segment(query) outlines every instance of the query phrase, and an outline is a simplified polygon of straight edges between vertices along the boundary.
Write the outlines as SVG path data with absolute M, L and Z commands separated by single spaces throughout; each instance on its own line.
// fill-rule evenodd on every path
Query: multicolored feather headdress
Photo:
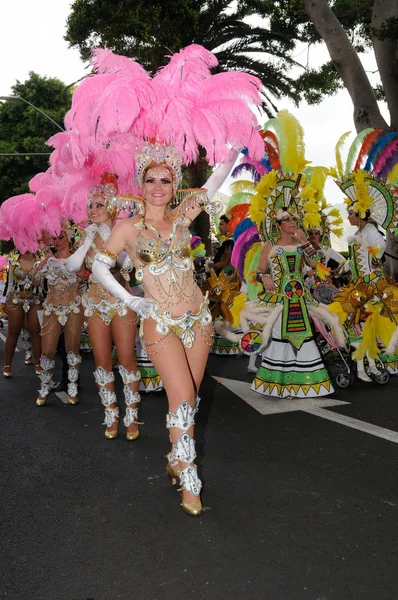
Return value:
M 367 129 L 357 135 L 349 150 L 345 168 L 344 169 L 341 151 L 344 142 L 350 132 L 343 134 L 338 141 L 336 148 L 336 169 L 331 171 L 335 178 L 335 182 L 346 196 L 345 201 L 347 208 L 351 208 L 359 213 L 360 218 L 364 219 L 368 216 L 386 231 L 394 231 L 398 225 L 398 190 L 392 183 L 395 179 L 395 169 L 398 163 L 398 132 L 393 132 L 380 137 L 382 130 Z

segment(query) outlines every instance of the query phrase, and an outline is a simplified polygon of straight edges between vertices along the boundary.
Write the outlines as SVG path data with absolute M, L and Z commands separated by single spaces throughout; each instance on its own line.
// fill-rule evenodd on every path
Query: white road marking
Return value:
M 398 432 L 374 425 L 351 417 L 327 410 L 325 408 L 336 406 L 350 404 L 349 402 L 341 401 L 329 397 L 317 398 L 294 399 L 290 400 L 274 398 L 269 396 L 264 396 L 255 392 L 250 389 L 250 383 L 213 376 L 216 380 L 255 409 L 262 415 L 267 415 L 276 414 L 301 410 L 302 411 L 375 436 L 390 441 L 394 443 L 398 443 Z
M 339 414 L 331 411 L 324 410 L 320 408 L 306 409 L 305 412 L 312 414 L 358 430 L 384 439 L 398 444 L 398 432 L 393 431 L 385 428 L 356 419 L 348 416 Z
M 61 400 L 63 403 L 68 404 L 68 395 L 63 391 L 59 391 L 61 392 L 55 392 L 56 396 L 58 396 Z
M 330 398 L 318 398 L 310 397 L 290 400 L 286 399 L 280 399 L 268 396 L 264 396 L 251 390 L 250 383 L 212 376 L 219 382 L 254 408 L 261 414 L 266 415 L 310 409 L 317 407 L 329 407 L 348 404 L 348 402 L 341 401 Z

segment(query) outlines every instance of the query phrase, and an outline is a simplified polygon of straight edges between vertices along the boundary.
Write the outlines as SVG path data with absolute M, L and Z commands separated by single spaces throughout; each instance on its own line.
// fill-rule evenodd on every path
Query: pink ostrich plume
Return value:
M 40 218 L 41 229 L 49 233 L 51 236 L 56 237 L 60 234 L 63 215 L 62 206 L 62 202 L 67 190 L 67 187 L 59 186 L 47 186 L 40 189 L 36 195 L 36 202 L 37 208 Z
M 33 197 L 33 194 L 25 193 L 27 194 L 23 194 L 11 197 L 2 203 L 0 210 L 0 239 L 6 240 L 10 240 L 13 236 L 14 233 L 12 229 L 11 215 L 15 207 L 26 200 Z
M 234 72 L 212 75 L 211 71 L 217 64 L 216 56 L 201 46 L 193 44 L 172 56 L 168 65 L 159 70 L 153 78 L 141 67 L 129 59 L 115 55 L 106 50 L 96 50 L 93 54 L 92 63 L 98 74 L 86 79 L 75 91 L 71 110 L 66 121 L 71 130 L 65 133 L 71 137 L 66 144 L 68 151 L 72 153 L 75 166 L 81 166 L 90 160 L 90 155 L 106 149 L 116 141 L 121 146 L 131 148 L 132 155 L 144 140 L 153 137 L 173 145 L 181 154 L 186 165 L 198 159 L 198 145 L 205 147 L 210 165 L 230 159 L 232 152 L 248 146 L 253 159 L 261 160 L 264 148 L 252 108 L 260 105 L 261 82 L 254 77 L 240 72 Z M 51 162 L 57 170 L 64 168 L 62 156 L 60 166 L 58 156 Z M 56 151 L 62 152 L 56 135 Z
M 10 215 L 10 228 L 13 233 L 13 242 L 21 253 L 28 252 L 36 252 L 39 248 L 42 235 L 42 221 L 40 211 L 37 204 L 35 196 L 26 194 L 24 200 L 15 206 Z

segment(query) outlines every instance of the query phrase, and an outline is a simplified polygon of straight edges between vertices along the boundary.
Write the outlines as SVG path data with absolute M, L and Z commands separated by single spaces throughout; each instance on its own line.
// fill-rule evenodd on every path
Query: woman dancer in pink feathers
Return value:
M 3 368 L 3 376 L 9 379 L 12 375 L 12 362 L 19 335 L 25 326 L 30 337 L 36 373 L 41 372 L 39 363 L 41 352 L 40 325 L 38 315 L 43 299 L 43 280 L 33 282 L 33 270 L 43 257 L 43 253 L 27 241 L 27 246 L 21 236 L 21 230 L 26 226 L 29 230 L 29 223 L 32 217 L 32 208 L 35 213 L 37 209 L 34 197 L 30 194 L 24 194 L 6 200 L 2 205 L 0 211 L 0 238 L 7 240 L 13 239 L 16 248 L 8 255 L 7 268 L 7 278 L 2 301 L 6 309 L 8 320 L 8 329 L 5 347 L 5 364 Z
M 87 327 L 95 362 L 94 378 L 99 388 L 100 397 L 105 409 L 105 437 L 112 440 L 118 436 L 119 412 L 114 385 L 115 378 L 112 369 L 112 340 L 115 343 L 119 366 L 119 371 L 123 380 L 126 409 L 124 420 L 127 440 L 132 441 L 139 438 L 138 417 L 138 404 L 141 400 L 139 392 L 140 372 L 137 367 L 133 351 L 135 342 L 137 326 L 137 315 L 122 302 L 111 294 L 99 283 L 91 272 L 95 257 L 102 249 L 110 235 L 117 210 L 117 183 L 115 175 L 107 173 L 102 176 L 100 185 L 93 187 L 88 197 L 87 214 L 91 223 L 85 231 L 86 238 L 82 245 L 68 260 L 66 264 L 67 268 L 73 272 L 81 268 L 84 262 L 86 268 L 90 273 L 88 288 L 82 299 Z M 113 272 L 119 283 L 127 290 L 132 265 L 125 252 Z
M 141 318 L 140 333 L 149 357 L 163 381 L 169 404 L 167 423 L 171 441 L 171 450 L 168 456 L 167 472 L 173 484 L 179 482 L 184 512 L 194 516 L 202 513 L 201 484 L 195 464 L 194 422 L 199 405 L 198 393 L 212 339 L 212 324 L 207 302 L 196 284 L 190 249 L 190 223 L 203 209 L 212 216 L 223 207 L 213 199 L 242 148 L 247 146 L 255 158 L 262 158 L 264 148 L 251 107 L 261 105 L 260 80 L 240 72 L 219 73 L 213 76 L 210 70 L 217 65 L 216 57 L 200 45 L 192 45 L 171 57 L 170 62 L 152 77 L 137 63 L 104 50 L 93 51 L 93 66 L 97 74 L 83 82 L 74 93 L 72 108 L 65 121 L 67 131 L 56 135 L 50 142 L 56 148 L 52 162 L 53 170 L 61 185 L 65 182 L 68 187 L 63 204 L 66 214 L 76 221 L 84 220 L 88 188 L 79 182 L 78 171 L 90 174 L 95 167 L 117 174 L 120 194 L 140 195 L 130 202 L 138 209 L 132 218 L 121 221 L 113 230 L 105 245 L 96 255 L 92 271 L 94 277 L 108 292 Z M 178 190 L 182 179 L 181 167 L 198 160 L 200 145 L 206 152 L 209 165 L 219 165 L 201 190 Z M 132 296 L 111 274 L 122 251 L 127 252 L 136 269 L 136 278 L 143 286 L 144 298 Z M 130 188 L 133 174 L 139 187 L 135 191 Z

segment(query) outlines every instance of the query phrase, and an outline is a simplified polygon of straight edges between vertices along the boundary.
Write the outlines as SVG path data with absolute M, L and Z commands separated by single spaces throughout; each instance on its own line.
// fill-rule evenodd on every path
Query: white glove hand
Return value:
M 142 318 L 147 318 L 155 307 L 154 302 L 148 299 L 130 295 L 130 297 L 125 303 L 130 309 L 138 314 Z
M 92 224 L 88 226 L 84 231 L 86 235 L 85 241 L 86 243 L 87 239 L 90 239 L 91 243 L 94 240 L 95 236 L 99 231 L 99 227 L 97 225 L 93 224 Z
M 129 308 L 138 314 L 141 318 L 146 318 L 151 311 L 155 308 L 155 304 L 153 301 L 143 298 L 131 295 L 114 277 L 110 271 L 111 265 L 106 263 L 101 260 L 101 256 L 100 254 L 95 257 L 92 269 L 93 274 L 99 282 L 104 287 L 115 297 L 119 299 Z

